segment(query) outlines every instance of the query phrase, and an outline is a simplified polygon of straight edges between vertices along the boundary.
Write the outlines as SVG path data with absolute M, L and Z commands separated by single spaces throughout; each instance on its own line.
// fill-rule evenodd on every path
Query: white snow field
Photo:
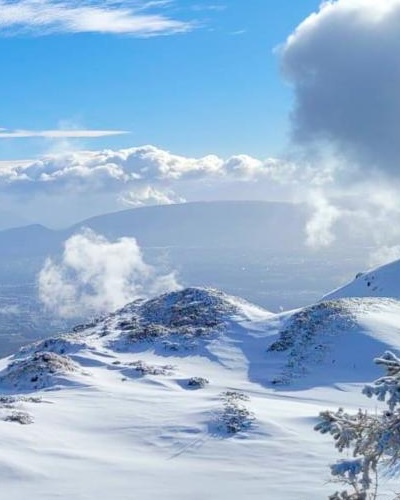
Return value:
M 381 375 L 372 360 L 386 350 L 398 350 L 400 346 L 400 301 L 388 298 L 357 298 L 328 301 L 288 313 L 275 315 L 241 300 L 211 289 L 190 288 L 146 301 L 137 301 L 106 317 L 75 328 L 72 333 L 32 344 L 0 362 L 0 481 L 3 498 L 15 500 L 76 499 L 116 500 L 141 499 L 185 500 L 236 499 L 321 500 L 336 490 L 337 485 L 329 483 L 329 464 L 339 458 L 330 439 L 313 431 L 319 412 L 328 408 L 375 408 L 376 403 L 361 394 L 362 385 Z M 383 480 L 382 491 L 396 491 L 396 484 Z
M 400 298 L 400 259 L 381 266 L 363 273 L 358 273 L 354 280 L 346 285 L 335 290 L 324 296 L 325 300 L 330 299 L 334 299 L 346 297 L 387 297 Z

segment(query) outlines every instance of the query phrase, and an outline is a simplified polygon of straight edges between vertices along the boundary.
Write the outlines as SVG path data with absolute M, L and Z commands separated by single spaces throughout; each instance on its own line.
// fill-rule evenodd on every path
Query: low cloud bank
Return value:
M 361 179 L 343 182 L 344 166 L 326 155 L 323 161 L 297 162 L 270 158 L 262 160 L 246 155 L 237 155 L 227 158 L 211 155 L 195 158 L 177 155 L 152 145 L 119 150 L 82 151 L 50 155 L 34 161 L 2 163 L 0 170 L 0 191 L 9 210 L 23 214 L 25 210 L 38 221 L 58 227 L 70 224 L 87 217 L 124 208 L 208 200 L 266 200 L 307 203 L 310 208 L 310 217 L 304 229 L 304 237 L 308 245 L 314 249 L 329 246 L 338 239 L 338 228 L 346 226 L 351 237 L 368 238 L 372 246 L 391 247 L 400 243 L 400 206 L 396 181 L 366 176 Z
M 82 192 L 103 192 L 141 189 L 145 186 L 168 185 L 194 181 L 205 181 L 232 180 L 242 182 L 260 180 L 282 183 L 303 179 L 313 182 L 314 173 L 319 183 L 320 171 L 316 172 L 305 169 L 286 161 L 271 158 L 260 160 L 247 155 L 237 155 L 224 159 L 215 155 L 209 155 L 199 158 L 185 157 L 149 145 L 118 150 L 79 151 L 62 154 L 48 155 L 36 160 L 20 162 L 12 161 L 8 166 L 4 161 L 0 173 L 0 190 L 7 192 L 17 192 L 28 195 L 40 192 L 51 192 L 55 194 L 71 190 Z

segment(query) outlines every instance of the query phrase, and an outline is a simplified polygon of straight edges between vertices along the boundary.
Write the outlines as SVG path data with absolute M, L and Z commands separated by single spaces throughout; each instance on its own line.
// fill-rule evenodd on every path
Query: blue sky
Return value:
M 87 33 L 85 28 L 74 29 L 43 24 L 32 26 L 25 20 L 13 25 L 0 20 L 1 40 L 0 63 L 3 70 L 0 85 L 1 128 L 11 131 L 22 129 L 32 131 L 70 128 L 129 131 L 128 135 L 94 138 L 69 139 L 68 143 L 77 148 L 119 148 L 150 144 L 185 155 L 199 156 L 211 153 L 223 156 L 244 153 L 260 158 L 279 155 L 287 142 L 291 92 L 280 75 L 278 58 L 274 51 L 304 18 L 319 7 L 319 0 L 269 0 L 191 1 L 177 0 L 173 2 L 162 2 L 142 12 L 147 15 L 154 14 L 182 23 L 193 23 L 182 33 L 170 33 L 168 28 L 157 36 L 145 37 L 130 33 Z M 0 159 L 31 158 L 53 149 L 55 141 L 50 138 L 4 138 L 0 142 Z M 98 7 L 110 4 L 114 9 L 133 8 L 134 2 L 105 2 L 88 2 Z M 0 4 L 26 7 L 29 2 L 4 0 Z M 86 4 L 78 1 L 70 4 Z
M 0 61 L 2 72 L 0 83 L 0 207 L 35 222 L 60 227 L 92 215 L 130 207 L 210 200 L 253 200 L 306 202 L 312 215 L 304 233 L 310 246 L 328 246 L 335 238 L 335 228 L 339 222 L 372 235 L 376 244 L 386 246 L 390 255 L 400 255 L 400 215 L 399 185 L 400 131 L 398 125 L 400 114 L 400 39 L 398 35 L 400 0 L 333 0 L 321 3 L 317 0 L 194 0 L 0 0 Z

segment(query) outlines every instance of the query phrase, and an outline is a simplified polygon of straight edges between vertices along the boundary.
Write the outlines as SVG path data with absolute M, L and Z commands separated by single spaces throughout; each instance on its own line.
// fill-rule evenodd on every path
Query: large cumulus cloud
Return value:
M 295 107 L 293 111 L 293 135 L 295 140 L 303 144 L 322 143 L 331 146 L 348 164 L 357 165 L 361 171 L 367 169 L 371 172 L 378 171 L 388 175 L 399 175 L 400 149 L 400 128 L 398 124 L 400 116 L 400 0 L 339 0 L 324 2 L 318 11 L 307 18 L 288 39 L 281 49 L 283 73 L 295 89 Z

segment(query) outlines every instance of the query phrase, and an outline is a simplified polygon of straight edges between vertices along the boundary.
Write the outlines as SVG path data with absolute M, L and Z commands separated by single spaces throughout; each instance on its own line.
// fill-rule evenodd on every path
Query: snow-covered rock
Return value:
M 86 343 L 91 341 L 87 338 L 91 336 L 104 338 L 103 344 L 118 351 L 134 348 L 139 343 L 156 343 L 165 350 L 174 351 L 190 350 L 196 347 L 202 339 L 208 341 L 232 328 L 240 321 L 266 320 L 273 314 L 239 298 L 230 296 L 218 290 L 192 287 L 180 291 L 164 294 L 156 298 L 148 300 L 138 300 L 103 318 L 94 321 L 90 324 L 76 327 L 74 332 L 79 334 L 79 338 L 86 338 Z
M 14 356 L 14 358 L 23 358 L 36 353 L 46 351 L 61 355 L 67 355 L 76 353 L 88 347 L 83 338 L 73 332 L 73 333 L 65 335 L 65 334 L 53 337 L 52 337 L 23 346 Z
M 47 388 L 62 384 L 62 385 L 69 384 L 68 375 L 76 373 L 84 373 L 80 365 L 74 362 L 71 358 L 57 354 L 54 352 L 36 352 L 28 356 L 10 362 L 0 374 L 0 388 L 15 391 L 29 391 Z

